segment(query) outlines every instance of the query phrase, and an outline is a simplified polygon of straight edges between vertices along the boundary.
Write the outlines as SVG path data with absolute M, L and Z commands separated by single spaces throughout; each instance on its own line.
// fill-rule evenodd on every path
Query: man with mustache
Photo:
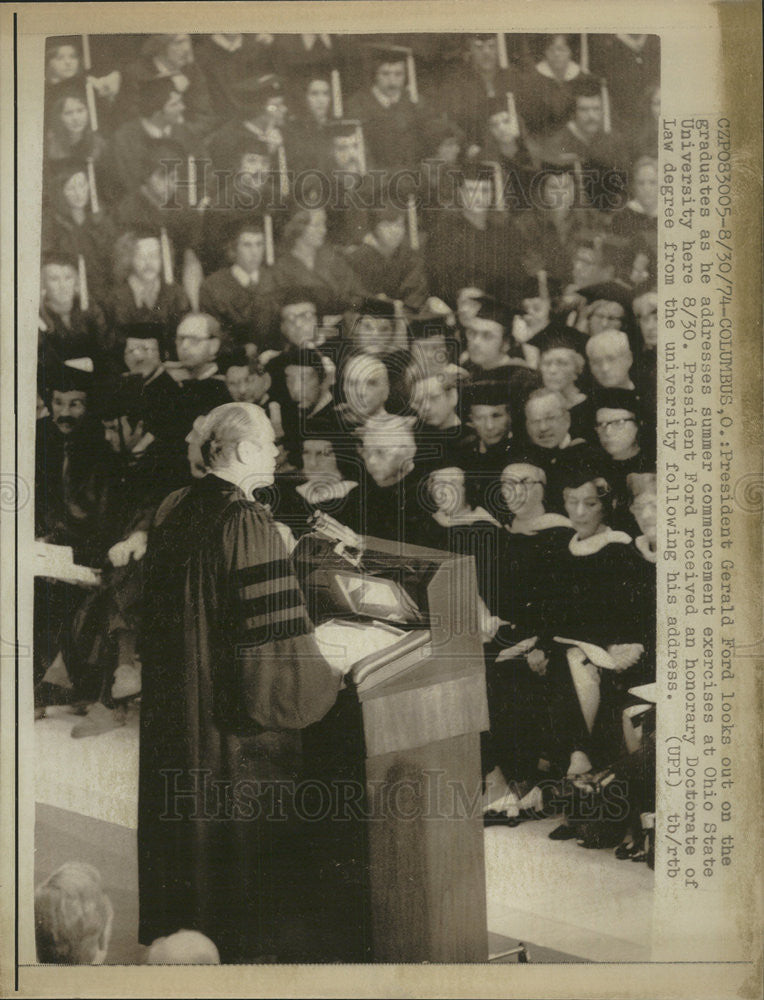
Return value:
M 114 458 L 105 440 L 102 427 L 89 412 L 93 388 L 90 374 L 62 364 L 47 371 L 46 404 L 50 414 L 37 421 L 35 460 L 35 535 L 38 540 L 72 548 L 74 562 L 86 566 L 100 566 L 108 546 L 108 486 Z M 88 592 L 76 584 L 39 576 L 35 581 L 34 677 L 37 684 L 35 695 L 36 714 L 44 714 L 43 703 L 50 703 L 51 693 L 40 688 L 42 679 L 71 688 L 69 668 L 74 662 L 71 625 Z M 58 667 L 56 681 L 49 671 L 51 667 Z
M 103 515 L 106 509 L 108 477 L 111 465 L 111 453 L 104 440 L 102 427 L 89 413 L 93 388 L 92 375 L 62 364 L 48 373 L 47 404 L 50 415 L 38 420 L 36 442 L 36 536 L 54 544 L 73 546 L 75 561 L 85 565 L 98 565 L 103 555 Z

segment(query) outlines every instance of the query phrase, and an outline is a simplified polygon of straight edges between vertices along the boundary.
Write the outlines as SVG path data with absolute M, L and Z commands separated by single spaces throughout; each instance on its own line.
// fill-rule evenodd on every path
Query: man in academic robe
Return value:
M 179 363 L 170 367 L 170 373 L 180 385 L 181 391 L 176 406 L 178 429 L 184 436 L 189 433 L 196 418 L 231 400 L 225 381 L 218 371 L 216 361 L 221 345 L 221 329 L 216 319 L 207 313 L 188 314 L 179 324 L 176 336 L 176 346 Z
M 176 90 L 170 77 L 159 77 L 141 82 L 138 95 L 138 115 L 118 128 L 112 138 L 108 148 L 109 185 L 123 194 L 137 190 L 143 182 L 146 162 L 152 158 L 154 149 L 165 141 L 175 143 L 186 157 L 193 155 L 198 159 L 203 156 L 203 148 L 198 138 L 185 125 L 185 106 L 183 95 Z
M 239 33 L 215 33 L 204 37 L 196 44 L 195 55 L 196 62 L 206 77 L 211 101 L 216 120 L 222 122 L 235 117 L 237 112 L 236 85 L 241 80 L 273 72 L 272 37 Z
M 502 99 L 506 102 L 508 92 L 517 92 L 520 80 L 514 67 L 505 69 L 500 67 L 497 35 L 493 33 L 475 33 L 468 38 L 468 63 L 462 70 L 452 73 L 443 90 L 442 100 L 449 115 L 464 130 L 469 144 L 477 146 L 484 140 L 481 131 L 485 118 L 488 101 L 492 99 Z M 508 42 L 513 36 L 507 36 Z
M 212 315 L 219 321 L 224 332 L 239 342 L 254 343 L 259 351 L 273 345 L 272 328 L 277 310 L 274 285 L 271 276 L 270 268 L 265 265 L 266 251 L 266 235 L 262 217 L 248 214 L 231 220 L 226 234 L 225 251 L 229 263 L 204 279 L 200 292 L 200 305 L 202 310 Z
M 360 453 L 366 469 L 360 484 L 361 519 L 359 533 L 401 543 L 426 544 L 424 533 L 429 515 L 422 506 L 422 472 L 415 466 L 416 446 L 413 430 L 414 418 L 386 415 L 368 419 L 358 432 L 361 443 Z
M 373 167 L 388 171 L 414 168 L 420 159 L 420 144 L 424 119 L 420 103 L 414 103 L 406 90 L 407 76 L 406 53 L 380 46 L 370 49 L 373 69 L 372 86 L 354 95 L 348 103 L 348 111 L 351 117 L 359 119 L 363 127 L 370 163 Z
M 236 152 L 244 139 L 254 137 L 266 145 L 269 155 L 275 156 L 279 147 L 283 145 L 283 130 L 287 113 L 283 84 L 280 78 L 271 73 L 239 80 L 233 88 L 238 107 L 238 114 L 215 131 L 206 141 L 214 166 L 225 168 L 233 161 Z
M 186 204 L 179 189 L 180 171 L 185 164 L 183 149 L 173 142 L 163 141 L 152 148 L 151 155 L 146 161 L 141 186 L 121 200 L 116 208 L 117 227 L 122 233 L 138 229 L 161 234 L 164 229 L 167 239 L 166 250 L 163 254 L 164 281 L 169 284 L 175 281 L 181 284 L 193 307 L 198 308 L 199 288 L 204 274 L 198 255 L 201 238 L 202 213 Z
M 299 877 L 304 854 L 294 843 L 294 810 L 289 808 L 288 782 L 296 780 L 300 763 L 300 729 L 323 717 L 335 702 L 341 678 L 320 653 L 291 562 L 286 531 L 280 531 L 267 509 L 249 498 L 253 489 L 272 484 L 277 452 L 271 427 L 263 411 L 253 404 L 235 403 L 217 409 L 205 422 L 201 446 L 209 472 L 190 487 L 168 496 L 156 515 L 145 559 L 145 627 L 141 648 L 143 666 L 138 819 L 140 941 L 146 944 L 183 926 L 199 930 L 216 942 L 223 962 L 246 962 L 268 954 L 285 955 L 279 932 L 289 933 L 288 882 Z
M 571 419 L 570 412 L 563 397 L 559 392 L 546 388 L 539 388 L 530 394 L 524 406 L 525 426 L 528 440 L 527 453 L 530 460 L 545 472 L 547 480 L 546 510 L 564 515 L 565 510 L 562 493 L 564 484 L 574 470 L 584 467 L 591 468 L 601 468 L 604 463 L 600 453 L 580 438 L 572 439 L 570 433 Z
M 349 257 L 350 262 L 365 287 L 371 289 L 374 295 L 384 295 L 393 300 L 398 300 L 413 313 L 418 313 L 423 307 L 428 297 L 428 287 L 423 258 L 419 252 L 411 248 L 406 231 L 406 215 L 400 207 L 390 204 L 370 214 L 368 231 L 362 236 L 361 244 Z
M 92 567 L 100 567 L 108 545 L 108 514 L 113 456 L 106 444 L 100 424 L 92 414 L 93 376 L 61 364 L 48 370 L 45 397 L 49 415 L 37 421 L 35 451 L 35 538 L 52 545 L 72 547 L 74 563 Z M 38 686 L 43 679 L 70 689 L 73 678 L 70 673 L 74 663 L 70 625 L 88 593 L 82 587 L 63 580 L 39 576 L 35 579 L 34 654 L 35 703 L 41 708 L 51 694 Z M 61 668 L 55 680 L 48 670 L 58 664 Z
M 44 256 L 41 271 L 41 288 L 42 292 L 39 316 L 38 364 L 42 381 L 47 366 L 52 370 L 65 362 L 79 359 L 91 370 L 99 374 L 110 369 L 108 353 L 110 338 L 103 313 L 95 303 L 84 310 L 78 288 L 77 262 L 65 253 L 52 252 Z
M 122 96 L 125 107 L 137 108 L 137 95 L 141 82 L 156 77 L 167 77 L 171 79 L 176 90 L 183 94 L 188 113 L 187 118 L 189 126 L 197 135 L 203 136 L 213 127 L 215 120 L 208 85 L 203 71 L 194 61 L 193 43 L 190 34 L 158 34 L 147 37 L 142 47 L 139 58 L 126 66 L 122 82 Z
M 624 140 L 618 133 L 606 131 L 602 94 L 598 82 L 590 77 L 580 77 L 574 84 L 575 112 L 565 126 L 553 134 L 541 145 L 540 158 L 547 163 L 563 166 L 573 166 L 580 163 L 587 198 L 594 208 L 606 212 L 618 209 L 624 203 L 626 186 L 625 171 L 629 159 Z
M 463 171 L 458 192 L 459 211 L 442 210 L 433 232 L 428 248 L 429 287 L 452 308 L 456 305 L 459 288 L 473 287 L 494 296 L 507 305 L 516 306 L 518 302 L 519 286 L 523 272 L 520 257 L 520 240 L 514 224 L 506 217 L 508 213 L 495 210 L 495 173 L 490 164 L 466 164 Z

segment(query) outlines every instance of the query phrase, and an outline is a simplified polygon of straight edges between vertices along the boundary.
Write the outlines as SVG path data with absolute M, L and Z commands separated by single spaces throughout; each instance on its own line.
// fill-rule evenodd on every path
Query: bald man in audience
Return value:
M 173 934 L 155 939 L 148 949 L 145 964 L 150 965 L 220 965 L 220 957 L 216 945 L 207 936 L 196 930 L 180 930 Z
M 591 336 L 586 345 L 586 351 L 591 373 L 597 385 L 607 389 L 616 388 L 635 389 L 630 374 L 633 363 L 633 358 L 626 333 L 618 330 L 607 330 Z

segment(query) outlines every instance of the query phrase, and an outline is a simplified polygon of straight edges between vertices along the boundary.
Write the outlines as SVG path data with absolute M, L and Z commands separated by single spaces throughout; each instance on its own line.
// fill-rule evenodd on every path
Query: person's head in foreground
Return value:
M 610 329 L 591 336 L 586 345 L 586 351 L 591 373 L 597 384 L 605 389 L 618 388 L 633 389 L 630 375 L 633 359 L 626 332 Z
M 149 947 L 144 964 L 151 965 L 220 965 L 219 951 L 213 941 L 199 931 L 182 929 L 171 935 L 155 939 Z
M 359 432 L 361 443 L 360 453 L 369 474 L 377 485 L 381 487 L 393 486 L 404 478 L 414 467 L 414 458 L 416 454 L 416 447 L 411 418 L 403 417 L 387 417 L 368 420 Z
M 387 368 L 380 359 L 370 355 L 361 354 L 353 357 L 348 361 L 342 376 L 342 388 L 347 403 L 353 413 L 364 420 L 386 413 L 384 408 L 390 393 L 389 378 Z
M 462 399 L 468 422 L 474 431 L 479 441 L 481 450 L 497 445 L 509 439 L 511 432 L 511 421 L 510 402 L 508 384 L 487 379 L 475 379 L 465 386 Z
M 640 531 L 646 540 L 651 550 L 655 552 L 657 545 L 657 476 L 653 473 L 632 473 L 627 476 L 627 486 L 633 497 L 630 507 L 630 511 L 635 519 Z
M 563 490 L 563 497 L 566 513 L 580 541 L 608 530 L 609 517 L 612 511 L 612 490 L 606 479 L 589 470 L 582 470 L 578 475 L 572 476 Z
M 393 301 L 378 299 L 367 299 L 363 302 L 361 312 L 353 325 L 351 336 L 354 346 L 363 353 L 380 355 L 388 353 L 393 347 L 396 334 L 396 326 L 395 307 Z
M 205 466 L 212 474 L 238 486 L 248 495 L 255 489 L 273 484 L 278 450 L 274 442 L 273 428 L 263 409 L 252 403 L 237 402 L 220 405 L 208 414 L 201 429 L 199 446 Z
M 421 373 L 413 382 L 411 404 L 422 422 L 429 427 L 440 430 L 458 425 L 457 409 L 459 401 L 459 370 L 454 366 L 449 366 L 442 371 L 433 374 Z
M 456 466 L 445 466 L 434 469 L 429 475 L 427 481 L 428 498 L 437 518 L 439 514 L 444 519 L 452 518 L 464 512 L 470 508 L 466 493 L 466 478 L 464 470 Z
M 98 965 L 105 961 L 112 930 L 113 910 L 109 897 L 104 893 L 100 874 L 93 866 L 80 862 L 67 862 L 56 871 L 35 890 L 35 932 L 37 959 L 41 964 Z
M 501 473 L 501 496 L 504 505 L 514 519 L 523 520 L 545 513 L 544 501 L 545 497 L 546 477 L 545 471 L 530 462 L 518 461 L 507 465 Z
M 525 405 L 525 418 L 527 434 L 531 442 L 538 447 L 552 449 L 560 447 L 568 434 L 571 420 L 569 411 L 564 398 L 559 392 L 548 388 L 540 388 L 531 393 Z
M 657 348 L 658 336 L 658 297 L 656 291 L 650 290 L 640 295 L 633 300 L 633 309 L 637 319 L 645 348 L 653 351 Z
M 595 401 L 595 426 L 600 444 L 614 461 L 624 461 L 637 455 L 640 451 L 639 435 L 640 431 L 639 409 L 634 392 L 622 389 L 611 389 L 597 393 Z

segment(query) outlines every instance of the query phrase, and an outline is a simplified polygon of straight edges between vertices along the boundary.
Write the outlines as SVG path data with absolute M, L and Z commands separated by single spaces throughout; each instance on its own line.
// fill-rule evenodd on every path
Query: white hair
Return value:
M 361 438 L 364 445 L 383 446 L 399 455 L 405 461 L 414 458 L 417 449 L 413 429 L 415 418 L 396 415 L 387 415 L 379 417 L 373 417 L 367 420 L 357 433 Z
M 264 410 L 254 403 L 240 402 L 231 402 L 217 407 L 208 414 L 200 431 L 200 438 L 199 442 L 203 458 L 208 468 L 223 467 L 227 464 L 236 445 L 245 440 L 262 441 L 273 441 L 273 428 Z
M 615 346 L 625 352 L 630 352 L 628 337 L 624 331 L 608 329 L 592 335 L 589 339 L 586 345 L 587 356 L 591 356 L 593 347 L 602 346 Z
M 219 951 L 213 941 L 199 931 L 182 929 L 169 936 L 155 939 L 149 947 L 146 957 L 146 965 L 220 965 Z

